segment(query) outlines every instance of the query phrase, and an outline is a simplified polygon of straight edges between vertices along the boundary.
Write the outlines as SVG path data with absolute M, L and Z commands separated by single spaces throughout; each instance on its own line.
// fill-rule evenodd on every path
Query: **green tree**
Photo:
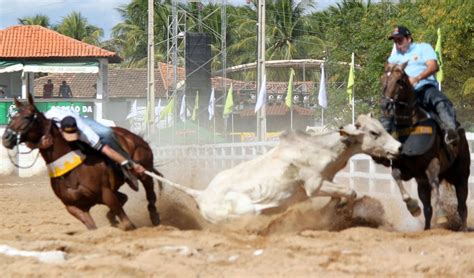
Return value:
M 50 20 L 48 16 L 41 14 L 37 14 L 34 16 L 30 17 L 18 18 L 18 23 L 22 25 L 39 25 L 44 27 L 49 28 L 51 27 Z
M 100 40 L 103 35 L 103 29 L 93 25 L 89 24 L 86 18 L 82 16 L 80 12 L 71 12 L 70 14 L 64 17 L 61 22 L 57 25 L 56 30 L 60 33 L 78 40 L 83 41 L 87 43 L 97 45 L 101 45 Z
M 125 59 L 125 65 L 131 67 L 142 67 L 146 64 L 147 50 L 147 32 L 148 4 L 147 0 L 134 0 L 129 4 L 116 9 L 124 20 L 112 28 L 112 36 L 115 43 L 120 51 L 121 56 Z M 154 1 L 154 9 L 155 13 L 154 20 L 155 52 L 155 59 L 158 61 L 166 61 L 168 26 L 170 26 L 168 20 L 171 13 L 171 1 L 167 0 L 162 2 Z

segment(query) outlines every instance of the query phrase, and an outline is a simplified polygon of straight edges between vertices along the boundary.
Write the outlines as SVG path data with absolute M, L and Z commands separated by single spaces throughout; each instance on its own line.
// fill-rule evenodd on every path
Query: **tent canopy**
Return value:
M 6 73 L 19 71 L 23 70 L 23 65 L 21 62 L 11 61 L 0 61 L 0 73 Z
M 29 61 L 24 63 L 15 61 L 0 61 L 0 73 L 14 72 L 17 71 L 32 72 L 55 73 L 99 73 L 99 62 L 37 62 Z

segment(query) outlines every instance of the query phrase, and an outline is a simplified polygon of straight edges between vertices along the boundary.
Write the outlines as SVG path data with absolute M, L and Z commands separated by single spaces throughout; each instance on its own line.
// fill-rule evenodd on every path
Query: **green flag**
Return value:
M 290 69 L 290 74 L 288 84 L 287 95 L 285 99 L 285 103 L 290 109 L 292 105 L 293 91 L 293 78 L 295 74 L 295 72 L 293 68 Z
M 435 50 L 437 57 L 439 69 L 437 73 L 436 74 L 436 78 L 439 83 L 440 87 L 442 82 L 444 78 L 443 73 L 443 68 L 442 51 L 442 42 L 441 31 L 439 27 L 437 30 L 437 36 L 438 36 L 436 45 Z
M 196 121 L 199 108 L 199 91 L 197 91 L 196 94 L 195 103 L 192 115 L 192 120 L 195 121 Z
M 223 111 L 224 117 L 225 117 L 232 112 L 233 106 L 234 105 L 233 100 L 233 87 L 232 82 L 228 91 L 226 99 L 224 109 L 224 113 Z
M 160 113 L 160 120 L 165 119 L 168 115 L 172 113 L 174 107 L 174 103 L 175 101 L 173 96 L 171 99 L 165 107 Z
M 354 82 L 354 53 L 352 53 L 352 60 L 351 60 L 349 76 L 347 86 L 347 93 L 349 98 L 349 102 L 351 105 L 352 101 L 352 98 Z

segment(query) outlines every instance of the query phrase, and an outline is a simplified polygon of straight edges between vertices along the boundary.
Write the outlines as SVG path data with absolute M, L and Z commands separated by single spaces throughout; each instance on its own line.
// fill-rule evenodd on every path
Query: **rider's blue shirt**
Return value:
M 437 60 L 437 56 L 432 46 L 426 43 L 412 43 L 408 49 L 404 54 L 398 51 L 393 52 L 388 59 L 388 63 L 393 64 L 402 64 L 408 61 L 408 63 L 405 69 L 406 74 L 411 77 L 415 77 L 424 71 L 427 67 L 426 62 L 429 60 Z M 438 87 L 438 83 L 434 75 L 431 75 L 427 78 L 419 81 L 415 86 L 415 90 L 419 89 L 425 85 L 431 84 Z

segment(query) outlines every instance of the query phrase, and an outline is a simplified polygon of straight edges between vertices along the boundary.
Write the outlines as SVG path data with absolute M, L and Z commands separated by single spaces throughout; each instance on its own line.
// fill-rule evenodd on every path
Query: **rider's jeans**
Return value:
M 106 144 L 121 154 L 127 159 L 131 159 L 130 155 L 125 151 L 123 149 L 119 144 L 117 139 L 111 127 L 105 126 L 92 119 L 88 118 L 82 118 L 86 124 L 94 130 L 99 136 L 103 144 Z

